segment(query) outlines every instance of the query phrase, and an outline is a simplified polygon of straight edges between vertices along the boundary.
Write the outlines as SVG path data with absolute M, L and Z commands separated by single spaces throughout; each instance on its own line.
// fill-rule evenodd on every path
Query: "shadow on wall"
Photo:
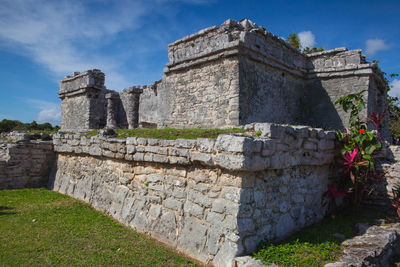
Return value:
M 54 190 L 54 184 L 58 168 L 58 154 L 56 154 L 55 159 L 51 167 L 51 168 L 48 181 L 47 184 L 47 188 L 50 190 Z
M 308 81 L 301 77 L 266 66 L 257 65 L 246 59 L 242 59 L 240 65 L 240 93 L 239 91 L 240 124 L 243 125 L 256 122 L 261 122 L 296 125 L 305 125 L 327 129 L 343 129 L 344 125 L 335 106 L 323 85 L 320 79 L 316 79 Z
M 320 80 L 313 80 L 306 83 L 303 96 L 299 98 L 299 105 L 298 107 L 301 114 L 301 118 L 302 124 L 308 125 L 312 127 L 317 127 L 329 130 L 341 130 L 345 128 L 345 127 L 332 99 L 330 97 L 327 92 L 324 88 Z
M 128 128 L 127 116 L 125 108 L 119 95 L 118 100 L 118 107 L 117 120 L 117 124 L 119 128 Z

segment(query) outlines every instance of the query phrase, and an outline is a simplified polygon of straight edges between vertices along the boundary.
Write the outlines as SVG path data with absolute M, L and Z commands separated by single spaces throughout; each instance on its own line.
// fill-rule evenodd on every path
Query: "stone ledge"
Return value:
M 268 169 L 282 169 L 302 165 L 318 166 L 332 163 L 335 146 L 334 141 L 335 137 L 333 132 L 315 128 L 310 128 L 303 126 L 294 126 L 263 123 L 256 123 L 245 126 L 247 130 L 261 132 L 260 137 L 254 137 L 249 135 L 221 134 L 216 140 L 203 138 L 192 140 L 184 139 L 166 140 L 136 137 L 129 137 L 125 139 L 108 138 L 103 136 L 87 137 L 76 134 L 56 134 L 53 139 L 55 151 L 61 153 L 88 154 L 88 155 L 127 160 L 128 161 L 151 162 L 187 165 L 196 163 L 207 166 L 214 166 L 230 170 L 237 170 L 256 171 Z

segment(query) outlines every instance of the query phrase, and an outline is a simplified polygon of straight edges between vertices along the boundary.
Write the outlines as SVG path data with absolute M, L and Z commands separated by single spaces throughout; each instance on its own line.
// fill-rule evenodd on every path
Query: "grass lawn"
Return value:
M 313 266 L 322 266 L 326 263 L 335 261 L 339 259 L 341 254 L 341 250 L 340 245 L 343 240 L 335 236 L 335 234 L 341 234 L 347 238 L 351 238 L 355 236 L 354 227 L 356 223 L 365 222 L 372 224 L 378 219 L 383 219 L 396 220 L 392 217 L 388 217 L 387 214 L 370 208 L 366 209 L 361 208 L 357 211 L 351 210 L 347 210 L 338 215 L 334 218 L 326 218 L 321 222 L 299 232 L 283 242 L 278 244 L 260 244 L 260 249 L 252 255 L 256 258 L 260 259 L 263 263 L 268 264 L 274 263 L 283 266 L 302 266 L 306 267 Z
M 0 266 L 94 266 L 200 266 L 189 259 L 175 253 L 143 235 L 136 233 L 132 230 L 119 224 L 108 217 L 92 209 L 89 205 L 52 191 L 45 189 L 24 189 L 20 190 L 0 190 Z
M 160 139 L 168 139 L 172 140 L 177 139 L 186 139 L 209 138 L 217 138 L 219 134 L 241 133 L 245 133 L 245 130 L 241 128 L 219 129 L 213 129 L 191 128 L 186 129 L 164 128 L 159 129 L 155 128 L 139 128 L 135 129 L 115 129 L 118 138 L 134 137 L 138 137 Z M 86 136 L 95 136 L 99 133 L 97 130 L 93 130 L 85 133 Z

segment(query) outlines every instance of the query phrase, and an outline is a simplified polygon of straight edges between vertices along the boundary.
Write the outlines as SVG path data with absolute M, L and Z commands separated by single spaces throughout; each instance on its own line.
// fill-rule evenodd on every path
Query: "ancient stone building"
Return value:
M 88 71 L 62 80 L 59 93 L 62 100 L 63 130 L 73 130 L 109 127 L 136 127 L 139 123 L 161 127 L 199 127 L 218 128 L 238 126 L 254 122 L 284 123 L 295 125 L 307 125 L 329 129 L 345 128 L 349 116 L 333 104 L 342 95 L 366 90 L 364 95 L 369 105 L 364 115 L 372 111 L 383 112 L 386 108 L 386 85 L 382 74 L 375 64 L 367 63 L 360 50 L 349 50 L 341 48 L 305 55 L 284 41 L 244 18 L 240 23 L 229 19 L 220 26 L 214 26 L 185 37 L 168 46 L 169 61 L 164 70 L 165 76 L 159 81 L 150 86 L 132 87 L 120 93 L 108 90 L 104 86 L 104 74 L 97 70 Z M 387 135 L 387 119 L 383 128 L 383 135 Z
M 321 220 L 327 208 L 325 195 L 330 181 L 329 171 L 335 155 L 335 135 L 333 131 L 297 125 L 301 124 L 339 130 L 346 126 L 347 114 L 335 107 L 334 102 L 341 96 L 365 90 L 364 96 L 368 103 L 367 112 L 386 110 L 385 80 L 375 64 L 367 63 L 360 50 L 337 49 L 305 55 L 247 19 L 240 22 L 229 20 L 219 26 L 211 27 L 170 44 L 168 50 L 170 61 L 164 70 L 165 76 L 153 85 L 133 86 L 118 93 L 104 86 L 105 74 L 96 69 L 74 74 L 61 81 L 59 95 L 62 100 L 62 130 L 75 133 L 61 132 L 53 136 L 53 144 L 30 140 L 25 136 L 3 136 L 3 142 L 0 146 L 0 188 L 13 188 L 42 183 L 42 178 L 52 169 L 48 187 L 86 202 L 117 220 L 205 263 L 220 267 L 240 266 L 237 256 L 247 255 L 255 250 L 260 241 L 279 241 L 298 230 Z M 195 140 L 180 139 L 172 140 L 132 137 L 121 139 L 102 135 L 89 137 L 78 132 L 90 129 L 111 128 L 134 128 L 140 126 L 167 127 L 224 127 L 243 126 L 247 131 L 258 135 L 219 135 L 217 139 L 199 138 Z M 387 189 L 399 181 L 399 150 L 391 149 L 394 163 L 381 167 L 388 172 Z M 387 191 L 383 190 L 377 197 L 387 197 Z M 387 120 L 382 133 L 387 134 Z

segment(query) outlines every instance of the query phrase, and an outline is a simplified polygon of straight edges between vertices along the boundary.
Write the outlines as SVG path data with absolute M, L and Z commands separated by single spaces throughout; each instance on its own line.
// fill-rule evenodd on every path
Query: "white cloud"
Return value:
M 52 124 L 53 125 L 61 125 L 61 114 L 60 109 L 56 108 L 49 108 L 47 109 L 42 109 L 39 113 L 37 119 L 38 122 L 41 123 L 48 122 Z
M 400 80 L 398 79 L 394 79 L 390 84 L 391 88 L 389 92 L 390 95 L 395 97 L 399 97 L 400 99 Z
M 40 123 L 50 122 L 52 125 L 60 125 L 61 123 L 61 115 L 60 104 L 37 99 L 27 99 L 26 101 L 34 108 L 40 110 L 37 116 L 37 122 Z
M 307 47 L 311 48 L 315 46 L 315 35 L 310 31 L 303 31 L 298 33 L 298 37 L 300 41 L 300 45 L 302 49 L 303 49 Z
M 83 2 L 62 0 L 57 1 L 37 0 L 3 0 L 0 12 L 0 38 L 7 42 L 9 46 L 26 54 L 59 76 L 63 76 L 76 71 L 82 71 L 87 69 L 103 67 L 103 71 L 110 73 L 118 72 L 120 65 L 112 56 L 105 56 L 98 51 L 104 43 L 111 39 L 118 33 L 126 29 L 135 29 L 141 26 L 138 20 L 150 10 L 151 6 L 145 5 L 143 1 L 122 1 L 117 5 L 109 5 L 102 11 L 96 12 L 90 9 L 88 5 L 83 5 Z M 129 82 L 123 78 L 114 78 L 113 88 Z
M 177 0 L 173 1 L 161 0 L 120 0 L 117 5 L 113 0 L 90 0 L 84 1 L 62 0 L 1 0 L 0 17 L 0 47 L 28 56 L 51 71 L 58 79 L 75 71 L 82 71 L 93 68 L 98 68 L 107 74 L 106 84 L 112 89 L 117 90 L 133 85 L 133 76 L 130 70 L 126 70 L 122 67 L 127 61 L 138 59 L 127 58 L 123 56 L 128 46 L 139 58 L 141 46 L 149 48 L 149 41 L 143 40 L 144 36 L 139 30 L 144 26 L 148 26 L 147 17 L 156 14 L 163 14 L 164 7 L 179 9 L 177 5 L 171 5 L 170 2 L 190 4 L 204 4 L 210 2 L 209 0 Z M 115 44 L 125 46 L 110 50 L 107 45 L 114 45 L 113 41 L 119 38 L 122 34 L 132 36 L 130 40 L 131 44 Z M 161 30 L 153 29 L 157 32 Z
M 386 50 L 390 48 L 385 42 L 385 40 L 379 39 L 370 39 L 366 41 L 366 54 L 370 56 L 376 55 L 375 54 L 379 51 L 381 51 Z

